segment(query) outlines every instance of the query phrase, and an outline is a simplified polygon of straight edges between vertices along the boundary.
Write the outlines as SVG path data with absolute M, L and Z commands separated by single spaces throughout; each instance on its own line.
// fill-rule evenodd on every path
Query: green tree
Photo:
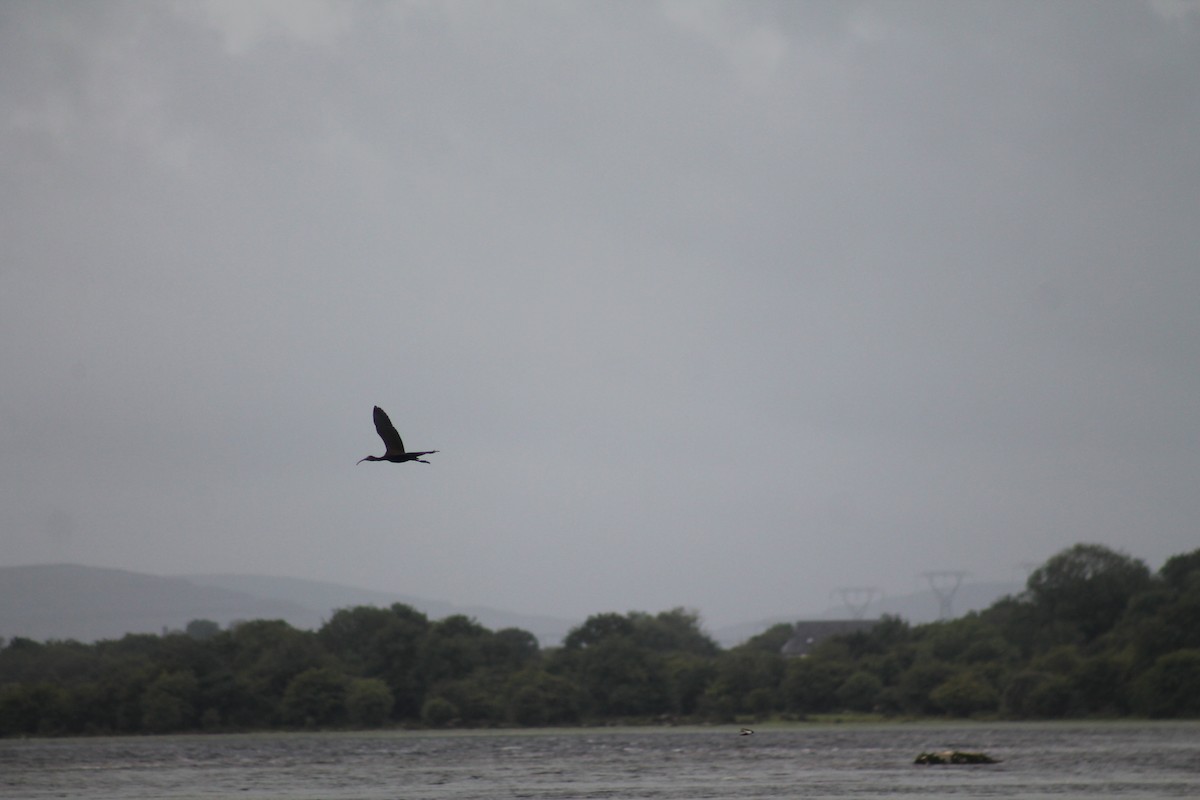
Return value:
M 1002 691 L 1002 710 L 1007 716 L 1018 718 L 1026 718 L 1034 716 L 1032 709 L 1033 705 L 1031 699 L 1034 690 L 1052 676 L 1035 670 L 1026 669 L 1017 672 L 1010 676 Z
M 1031 574 L 1027 583 L 1027 593 L 1043 619 L 1065 624 L 1084 642 L 1091 642 L 1114 626 L 1133 597 L 1151 586 L 1150 572 L 1143 562 L 1097 544 L 1077 544 L 1053 557 Z
M 837 689 L 835 694 L 839 704 L 846 709 L 853 711 L 865 712 L 873 710 L 877 703 L 883 687 L 882 681 L 872 673 L 860 670 L 850 675 Z
M 1200 717 L 1200 649 L 1188 649 L 1161 656 L 1153 666 L 1137 679 L 1134 689 L 1134 709 L 1140 713 L 1153 717 Z
M 195 619 L 190 621 L 185 628 L 185 634 L 193 639 L 204 641 L 210 639 L 215 636 L 220 632 L 220 627 L 219 623 L 205 619 Z
M 572 682 L 559 676 L 552 675 L 537 667 L 530 667 L 510 677 L 505 693 L 508 700 L 506 711 L 507 720 L 516 724 L 540 726 L 572 723 L 580 720 L 581 692 Z
M 275 705 L 260 699 L 251 692 L 247 682 L 239 678 L 229 666 L 223 666 L 198 677 L 198 683 L 196 704 L 206 718 L 209 729 L 223 725 L 234 727 L 261 727 L 271 723 L 270 717 Z
M 717 675 L 714 659 L 689 653 L 675 653 L 666 657 L 663 664 L 671 710 L 673 714 L 689 716 L 697 712 L 700 701 L 708 687 Z
M 787 623 L 779 623 L 748 639 L 739 646 L 741 649 L 758 651 L 775 655 L 779 655 L 783 647 L 793 634 L 795 625 Z
M 1030 660 L 1030 668 L 1044 672 L 1062 676 L 1069 676 L 1078 669 L 1081 662 L 1081 658 L 1078 648 L 1073 645 L 1061 645 L 1040 654 Z
M 434 623 L 406 605 L 341 609 L 316 633 L 295 630 L 282 621 L 256 620 L 221 630 L 207 620 L 192 620 L 184 634 L 136 634 L 89 644 L 16 638 L 0 641 L 0 736 L 104 734 L 260 728 L 279 724 L 383 726 L 390 719 L 425 719 L 428 724 L 535 725 L 669 716 L 732 720 L 739 714 L 807 713 L 845 709 L 968 716 L 996 711 L 1021 719 L 1098 715 L 1200 716 L 1194 700 L 1200 693 L 1200 550 L 1172 557 L 1150 578 L 1141 562 L 1094 545 L 1078 545 L 1052 558 L 1032 576 L 1027 592 L 960 619 L 915 627 L 888 618 L 870 630 L 825 641 L 806 658 L 783 659 L 778 651 L 791 626 L 775 626 L 736 648 L 723 652 L 700 627 L 698 614 L 678 607 L 661 613 L 597 614 L 569 633 L 562 647 L 544 651 L 526 630 L 491 631 L 461 615 Z
M 1200 551 L 1170 558 L 1158 574 L 1154 589 L 1142 593 L 1131 602 L 1122 631 L 1135 647 L 1137 666 L 1142 669 L 1148 668 L 1161 656 L 1177 650 L 1200 648 L 1200 625 L 1195 624 L 1200 617 L 1200 567 L 1196 566 L 1200 558 Z
M 864 631 L 857 631 L 837 637 L 845 645 L 845 652 L 848 657 L 857 659 L 890 653 L 913 641 L 912 629 L 906 621 L 895 615 L 884 615 L 873 627 Z
M 93 724 L 117 733 L 136 733 L 142 730 L 143 717 L 142 698 L 147 688 L 164 670 L 154 661 L 158 647 L 157 637 L 127 636 L 115 641 L 102 641 L 95 644 L 97 659 L 94 670 L 92 699 L 97 701 L 96 711 L 104 715 Z
M 142 696 L 142 724 L 145 729 L 157 733 L 173 732 L 193 727 L 196 721 L 195 701 L 198 694 L 198 682 L 195 675 L 188 669 L 175 672 L 161 674 L 147 687 Z
M 534 662 L 539 658 L 540 650 L 537 638 L 530 632 L 516 628 L 506 628 L 494 633 L 485 647 L 485 657 L 490 667 L 502 669 L 506 671 L 517 671 Z
M 755 649 L 734 648 L 718 657 L 715 663 L 716 674 L 707 691 L 710 703 L 717 701 L 719 706 L 725 706 L 720 701 L 725 698 L 736 713 L 766 714 L 780 704 L 780 686 L 785 670 L 784 658 L 779 654 Z
M 719 650 L 718 645 L 701 629 L 698 612 L 680 607 L 653 615 L 633 612 L 627 616 L 633 627 L 630 636 L 638 646 L 660 653 L 688 653 L 703 656 L 714 656 Z
M 394 696 L 385 682 L 376 678 L 357 678 L 349 681 L 346 691 L 345 705 L 349 722 L 364 727 L 379 727 L 389 719 L 394 705 Z
M 950 664 L 934 660 L 924 660 L 915 663 L 900 676 L 896 686 L 895 695 L 905 712 L 923 714 L 938 714 L 942 709 L 932 698 L 931 693 L 958 671 Z
M 0 732 L 5 736 L 27 736 L 36 734 L 39 729 L 44 702 L 38 697 L 37 687 L 27 683 L 10 683 L 0 686 Z
M 427 687 L 426 678 L 421 671 L 421 656 L 422 646 L 431 625 L 425 615 L 409 606 L 398 603 L 387 609 L 364 606 L 338 610 L 317 632 L 318 639 L 326 651 L 337 654 L 348 672 L 356 676 L 383 680 L 393 694 L 395 703 L 393 713 L 395 717 L 419 717 L 422 697 Z
M 1129 683 L 1130 665 L 1128 659 L 1121 655 L 1109 653 L 1098 653 L 1079 662 L 1069 676 L 1072 696 L 1077 698 L 1083 712 L 1091 714 L 1117 715 L 1129 713 Z
M 999 696 L 995 689 L 986 681 L 969 671 L 963 671 L 949 678 L 930 693 L 930 701 L 951 716 L 965 717 L 984 712 L 995 711 L 999 703 Z
M 814 657 L 785 659 L 781 689 L 783 704 L 788 711 L 808 714 L 836 710 L 837 701 L 837 691 L 854 671 L 853 663 L 844 661 L 829 661 Z
M 439 681 L 461 679 L 470 675 L 474 670 L 488 665 L 487 653 L 492 641 L 492 633 L 473 620 L 463 615 L 453 615 L 431 625 L 429 631 L 421 642 L 418 656 L 419 672 L 426 686 Z
M 345 719 L 347 682 L 345 676 L 330 667 L 308 669 L 296 675 L 288 685 L 283 696 L 281 709 L 284 721 L 292 725 L 311 727 L 340 724 Z
M 591 713 L 603 716 L 635 716 L 658 715 L 670 709 L 662 657 L 636 645 L 630 637 L 611 636 L 577 654 L 576 665 L 576 681 L 587 697 Z
M 1053 719 L 1065 717 L 1072 715 L 1075 704 L 1071 682 L 1068 678 L 1063 676 L 1053 675 L 1034 688 L 1030 697 L 1030 704 L 1033 716 L 1045 719 Z
M 634 623 L 629 617 L 609 612 L 589 616 L 583 624 L 570 630 L 562 643 L 564 648 L 569 651 L 579 650 L 595 645 L 612 638 L 632 638 L 635 628 Z
M 494 682 L 495 676 L 481 671 L 468 677 L 442 681 L 434 685 L 430 694 L 449 701 L 457 711 L 455 716 L 456 722 L 470 726 L 486 726 L 503 721 L 505 710 L 505 698 Z
M 427 632 L 430 624 L 425 615 L 409 606 L 397 603 L 386 609 L 372 606 L 360 606 L 338 610 L 318 629 L 317 638 L 329 652 L 336 653 L 349 670 L 366 677 L 383 677 L 397 661 L 407 662 L 408 667 L 415 663 L 418 644 Z
M 1021 718 L 1052 719 L 1064 717 L 1072 713 L 1074 700 L 1071 681 L 1066 676 L 1034 670 L 1021 670 L 1010 677 L 1003 691 L 1002 700 L 1003 711 L 1010 716 Z
M 678 641 L 679 627 L 687 628 L 688 623 L 672 613 L 661 621 L 636 612 L 627 615 L 608 613 L 594 615 L 568 633 L 562 648 L 554 653 L 548 664 L 549 671 L 570 681 L 580 688 L 584 701 L 584 713 L 599 717 L 659 715 L 671 711 L 670 691 L 665 666 L 667 655 L 648 645 L 667 647 Z
M 1057 632 L 1053 623 L 1048 623 L 1043 612 L 1034 606 L 1026 595 L 1020 598 L 1009 596 L 1000 599 L 980 613 L 980 617 L 998 631 L 1001 638 L 1014 652 L 1015 659 L 1025 659 L 1049 645 L 1070 637 L 1069 632 Z
M 1169 587 L 1180 592 L 1185 591 L 1196 585 L 1196 581 L 1200 580 L 1200 548 L 1188 553 L 1176 555 L 1168 559 L 1159 570 L 1159 578 Z
M 439 696 L 433 696 L 424 701 L 421 710 L 421 718 L 424 723 L 432 727 L 443 727 L 450 724 L 458 718 L 458 709 L 448 700 Z
M 952 663 L 978 663 L 1002 659 L 1010 650 L 1000 631 L 983 616 L 972 613 L 955 620 L 933 623 L 922 628 L 920 648 L 934 659 Z
M 253 696 L 261 709 L 258 716 L 272 719 L 285 691 L 296 676 L 305 671 L 327 666 L 332 659 L 322 648 L 313 634 L 295 629 L 282 620 L 260 620 L 243 623 L 233 628 L 226 639 L 215 637 L 214 641 L 227 650 L 233 668 L 248 693 Z

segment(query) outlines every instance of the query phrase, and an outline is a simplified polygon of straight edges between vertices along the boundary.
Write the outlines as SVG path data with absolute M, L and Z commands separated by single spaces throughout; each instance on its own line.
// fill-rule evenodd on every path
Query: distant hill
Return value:
M 72 565 L 0 566 L 0 638 L 24 637 L 36 640 L 72 639 L 84 642 L 118 638 L 128 633 L 155 633 L 183 629 L 190 620 L 207 618 L 227 628 L 231 622 L 261 619 L 283 619 L 295 628 L 316 629 L 338 609 L 362 605 L 386 607 L 398 602 L 413 606 L 435 620 L 458 613 L 470 616 L 492 630 L 515 626 L 535 634 L 543 646 L 556 645 L 578 621 L 542 616 L 530 616 L 484 607 L 461 607 L 420 598 L 316 581 L 256 575 L 219 575 L 159 576 L 122 570 Z
M 8 639 L 19 636 L 41 641 L 52 639 L 73 639 L 85 642 L 117 638 L 129 633 L 160 633 L 165 629 L 181 629 L 192 619 L 208 619 L 226 626 L 234 620 L 284 619 L 296 627 L 310 627 L 320 622 L 320 615 L 299 604 L 208 586 L 199 586 L 183 578 L 157 576 L 121 570 L 69 565 L 0 567 L 0 635 Z

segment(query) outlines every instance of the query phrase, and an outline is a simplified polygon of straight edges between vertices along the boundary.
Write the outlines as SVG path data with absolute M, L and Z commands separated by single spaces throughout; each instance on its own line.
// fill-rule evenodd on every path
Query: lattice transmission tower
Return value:
M 929 571 L 922 573 L 939 603 L 939 619 L 945 620 L 953 618 L 952 603 L 954 596 L 968 573 L 964 571 L 941 570 L 939 571 Z
M 875 587 L 840 587 L 833 590 L 832 595 L 836 595 L 841 599 L 842 605 L 850 611 L 854 619 L 863 619 L 868 609 L 877 596 L 882 599 L 882 591 Z

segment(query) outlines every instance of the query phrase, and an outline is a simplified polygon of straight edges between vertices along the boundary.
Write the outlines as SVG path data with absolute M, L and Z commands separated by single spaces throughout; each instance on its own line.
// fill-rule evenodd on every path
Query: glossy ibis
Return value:
M 439 451 L 407 452 L 400 435 L 385 412 L 380 407 L 375 406 L 373 411 L 375 427 L 385 446 L 385 454 L 381 456 L 370 455 L 362 459 L 358 463 L 365 461 L 387 461 L 395 463 L 410 461 L 416 461 L 427 464 L 431 463 L 419 457 L 435 453 Z

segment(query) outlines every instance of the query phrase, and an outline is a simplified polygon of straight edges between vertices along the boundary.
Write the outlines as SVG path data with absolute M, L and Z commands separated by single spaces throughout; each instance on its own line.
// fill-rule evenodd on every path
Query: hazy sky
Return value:
M 841 585 L 915 591 L 925 569 L 969 570 L 972 580 L 1024 580 L 1021 568 L 1080 541 L 1108 544 L 1157 566 L 1200 541 L 1200 2 L 695 2 L 7 2 L 0 11 L 0 565 L 69 562 L 158 573 L 250 572 L 328 580 L 449 601 L 565 616 L 694 606 L 710 625 L 824 609 Z M 439 449 L 431 465 L 354 462 L 383 450 L 371 424 L 372 405 L 386 408 L 411 449 Z

